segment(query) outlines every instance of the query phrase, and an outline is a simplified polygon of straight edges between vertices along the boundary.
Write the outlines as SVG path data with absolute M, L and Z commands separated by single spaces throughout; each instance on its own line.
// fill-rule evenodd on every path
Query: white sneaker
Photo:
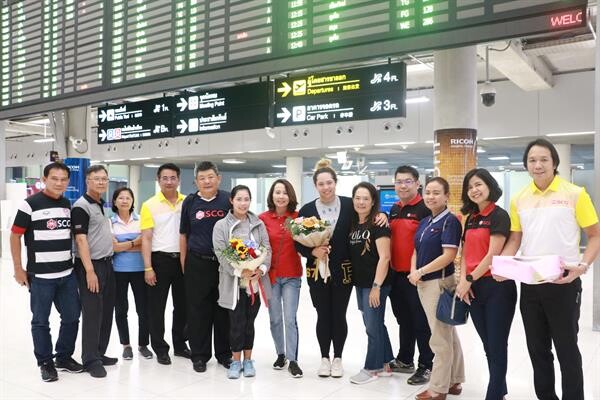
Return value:
M 359 373 L 355 375 L 350 378 L 350 382 L 356 384 L 364 384 L 369 383 L 377 379 L 378 377 L 377 373 L 374 371 L 369 371 L 362 369 Z
M 342 377 L 344 372 L 341 358 L 334 358 L 334 359 L 331 366 L 331 376 L 337 378 Z
M 329 359 L 324 357 L 325 358 L 322 358 L 321 364 L 318 370 L 318 376 L 323 377 L 327 377 L 331 376 L 331 363 Z

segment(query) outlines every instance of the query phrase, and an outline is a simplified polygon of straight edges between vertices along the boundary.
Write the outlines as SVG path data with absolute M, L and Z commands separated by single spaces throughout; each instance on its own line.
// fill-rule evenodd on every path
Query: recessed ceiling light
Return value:
M 125 161 L 125 159 L 106 159 L 102 162 L 107 163 L 113 163 L 118 162 Z
M 579 132 L 570 132 L 558 133 L 554 133 L 546 134 L 546 136 L 551 137 L 571 136 L 588 135 L 594 134 L 596 132 L 592 131 L 583 131 Z
M 486 153 L 486 150 L 485 149 L 481 147 L 477 147 L 477 153 Z
M 235 159 L 223 159 L 222 162 L 226 164 L 243 164 L 247 162 L 245 160 Z
M 275 168 L 287 168 L 287 165 L 283 164 L 273 164 L 272 167 Z
M 481 138 L 481 140 L 488 141 L 498 140 L 511 139 L 518 138 L 518 136 L 504 136 L 502 137 L 493 137 Z
M 329 146 L 327 147 L 331 149 L 344 148 L 359 148 L 364 147 L 364 144 L 355 144 L 353 145 L 339 145 Z
M 137 158 L 132 158 L 129 160 L 134 161 L 139 161 L 148 160 L 152 158 L 150 157 L 141 157 Z
M 373 145 L 375 146 L 405 146 L 414 144 L 417 142 L 389 142 L 387 143 L 377 143 Z
M 40 138 L 42 139 L 37 139 L 33 140 L 33 142 L 38 143 L 44 143 L 55 142 L 55 138 Z
M 384 165 L 389 163 L 386 161 L 371 161 L 369 162 L 368 163 L 368 164 L 375 165 Z
M 492 157 L 488 157 L 488 160 L 495 161 L 507 160 L 511 159 L 507 156 L 490 156 Z
M 151 168 L 158 168 L 162 165 L 158 164 L 146 163 L 145 162 L 144 167 Z
M 425 96 L 418 96 L 420 97 L 407 98 L 405 101 L 406 104 L 412 104 L 425 103 L 430 101 L 429 97 Z
M 524 164 L 521 162 L 510 162 L 510 165 L 517 166 L 521 166 Z

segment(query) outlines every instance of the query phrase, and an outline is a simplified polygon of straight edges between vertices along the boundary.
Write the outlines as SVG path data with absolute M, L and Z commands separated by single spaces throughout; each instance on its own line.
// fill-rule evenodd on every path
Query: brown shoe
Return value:
M 462 392 L 462 388 L 461 383 L 455 383 L 449 388 L 448 393 L 448 394 L 455 395 L 460 395 Z
M 441 393 L 434 396 L 430 395 L 428 390 L 426 390 L 416 395 L 415 399 L 418 400 L 446 400 L 446 394 Z

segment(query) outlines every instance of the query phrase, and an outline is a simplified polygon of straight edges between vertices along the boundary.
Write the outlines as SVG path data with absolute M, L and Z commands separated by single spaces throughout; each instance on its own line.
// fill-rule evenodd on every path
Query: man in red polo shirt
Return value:
M 429 341 L 431 334 L 426 317 L 418 296 L 416 287 L 411 285 L 407 277 L 410 272 L 410 263 L 414 248 L 414 235 L 421 220 L 431 214 L 418 191 L 419 185 L 419 172 L 411 166 L 399 166 L 395 173 L 395 190 L 400 200 L 390 209 L 391 245 L 391 268 L 390 272 L 392 285 L 390 296 L 393 312 L 399 325 L 399 339 L 400 347 L 396 360 L 390 364 L 392 371 L 403 373 L 414 373 L 406 382 L 412 385 L 421 385 L 428 382 L 432 368 L 433 354 L 429 346 Z M 416 373 L 414 363 L 415 343 L 419 346 L 419 355 Z

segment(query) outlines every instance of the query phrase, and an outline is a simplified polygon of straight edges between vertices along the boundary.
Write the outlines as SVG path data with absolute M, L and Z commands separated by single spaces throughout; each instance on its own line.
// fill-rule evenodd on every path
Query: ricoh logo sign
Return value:
M 449 142 L 451 148 L 462 148 L 471 147 L 475 145 L 475 140 L 472 138 L 451 138 L 450 137 Z

